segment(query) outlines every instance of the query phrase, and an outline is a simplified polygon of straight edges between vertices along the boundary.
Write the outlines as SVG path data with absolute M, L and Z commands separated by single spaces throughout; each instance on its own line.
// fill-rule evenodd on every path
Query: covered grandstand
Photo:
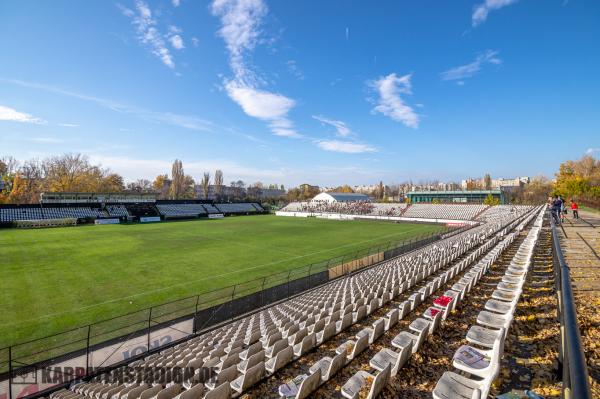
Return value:
M 92 222 L 105 219 L 117 219 L 121 221 L 141 221 L 145 218 L 176 219 L 184 219 L 210 217 L 209 215 L 221 215 L 225 216 L 259 214 L 267 213 L 259 203 L 215 203 L 205 200 L 157 200 L 155 194 L 126 194 L 62 193 L 43 193 L 39 204 L 10 204 L 0 205 L 0 227 L 12 227 L 16 221 L 33 221 L 69 219 L 76 219 L 79 223 Z
M 502 189 L 495 189 L 493 190 L 467 190 L 445 191 L 412 191 L 407 194 L 410 203 L 414 204 L 421 203 L 477 203 L 481 204 L 489 196 L 500 201 L 501 204 L 506 204 L 507 196 Z

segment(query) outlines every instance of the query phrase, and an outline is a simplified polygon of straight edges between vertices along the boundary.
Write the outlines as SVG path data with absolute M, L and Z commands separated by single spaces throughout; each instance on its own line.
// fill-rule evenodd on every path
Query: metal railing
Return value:
M 0 385 L 8 377 L 9 392 L 8 399 L 23 395 L 13 394 L 14 377 L 25 371 L 37 372 L 52 364 L 73 364 L 73 375 L 63 375 L 64 382 L 94 374 L 98 368 L 110 368 L 173 345 L 177 342 L 211 330 L 222 324 L 267 306 L 327 283 L 373 266 L 383 261 L 425 246 L 447 235 L 468 230 L 474 226 L 466 226 L 459 228 L 447 228 L 439 232 L 421 235 L 402 241 L 394 241 L 355 251 L 348 254 L 308 265 L 287 270 L 223 288 L 176 300 L 72 329 L 67 331 L 0 349 Z M 137 342 L 135 349 L 128 352 L 124 359 L 104 356 L 98 361 L 98 352 L 106 352 L 106 348 L 114 349 L 110 356 L 123 353 L 123 349 L 132 342 Z M 171 340 L 163 341 L 160 334 L 165 331 L 175 332 Z M 76 375 L 77 367 L 85 373 Z
M 559 352 L 559 374 L 562 370 L 562 397 L 568 399 L 586 399 L 591 398 L 587 367 L 581 340 L 580 331 L 577 318 L 576 308 L 571 285 L 570 269 L 564 258 L 561 248 L 556 224 L 553 217 L 549 215 L 551 225 L 553 262 L 558 302 L 558 311 L 561 337 Z

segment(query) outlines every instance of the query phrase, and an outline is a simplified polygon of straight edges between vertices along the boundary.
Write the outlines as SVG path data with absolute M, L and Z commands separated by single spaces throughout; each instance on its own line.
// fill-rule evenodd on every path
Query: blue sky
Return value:
M 172 159 L 182 158 L 186 172 L 199 179 L 203 170 L 223 169 L 226 182 L 237 180 L 292 185 L 307 182 L 323 185 L 360 184 L 428 179 L 453 180 L 490 173 L 495 177 L 552 175 L 561 161 L 597 152 L 600 147 L 600 1 L 551 0 L 395 1 L 298 1 L 224 0 L 206 1 L 178 0 L 60 1 L 24 1 L 0 2 L 0 154 L 24 159 L 79 151 L 130 180 L 169 172 Z

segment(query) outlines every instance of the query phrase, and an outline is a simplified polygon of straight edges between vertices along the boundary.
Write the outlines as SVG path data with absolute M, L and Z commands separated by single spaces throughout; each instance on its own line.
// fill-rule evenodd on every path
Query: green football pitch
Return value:
M 219 220 L 199 220 L 150 224 L 86 226 L 32 230 L 4 229 L 0 231 L 0 347 L 52 334 L 169 301 L 213 290 L 286 270 L 293 270 L 307 265 L 389 243 L 396 243 L 441 230 L 442 226 L 419 224 L 401 224 L 371 221 L 338 221 L 308 218 L 267 216 L 231 217 Z

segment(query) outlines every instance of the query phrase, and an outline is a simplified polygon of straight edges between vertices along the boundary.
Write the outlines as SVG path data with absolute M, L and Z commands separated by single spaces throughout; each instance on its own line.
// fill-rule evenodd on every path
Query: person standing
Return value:
M 554 196 L 554 199 L 552 200 L 551 207 L 551 212 L 554 218 L 556 224 L 559 225 L 561 220 L 560 216 L 561 214 L 561 202 L 558 196 Z
M 571 209 L 573 213 L 573 217 L 574 219 L 578 219 L 579 218 L 578 213 L 578 205 L 573 199 L 571 202 Z

